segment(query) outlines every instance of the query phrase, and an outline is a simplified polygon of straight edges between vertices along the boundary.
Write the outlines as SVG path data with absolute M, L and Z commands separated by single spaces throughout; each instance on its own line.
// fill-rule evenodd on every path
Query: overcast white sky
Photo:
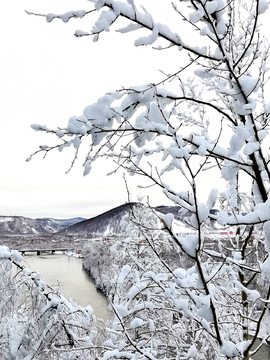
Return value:
M 44 134 L 34 132 L 29 126 L 33 123 L 41 123 L 53 127 L 66 124 L 70 116 L 82 114 L 83 108 L 108 91 L 115 90 L 125 86 L 157 81 L 161 76 L 157 69 L 166 69 L 166 53 L 154 53 L 153 61 L 149 61 L 149 57 L 154 51 L 149 48 L 135 48 L 128 38 L 120 34 L 105 33 L 98 43 L 93 43 L 91 38 L 76 38 L 72 35 L 76 29 L 91 30 L 91 17 L 81 20 L 74 20 L 66 24 L 57 19 L 49 24 L 41 17 L 28 16 L 24 10 L 42 13 L 54 12 L 59 13 L 74 9 L 88 9 L 93 5 L 85 0 L 70 1 L 66 0 L 41 1 L 29 0 L 4 1 L 0 14 L 1 32 L 0 112 L 1 118 L 0 215 L 18 215 L 30 217 L 48 217 L 65 218 L 77 216 L 90 217 L 106 211 L 127 201 L 127 196 L 121 174 L 117 177 L 106 177 L 108 166 L 103 164 L 87 177 L 82 177 L 82 157 L 70 174 L 65 174 L 72 159 L 72 153 L 68 151 L 51 153 L 44 161 L 41 156 L 34 157 L 29 164 L 24 160 L 41 145 L 50 143 L 50 138 Z
M 0 13 L 1 32 L 0 37 L 1 44 L 0 99 L 1 133 L 0 150 L 1 155 L 0 178 L 0 215 L 19 215 L 33 218 L 42 217 L 67 218 L 81 216 L 88 218 L 127 202 L 127 195 L 121 173 L 115 177 L 106 177 L 106 173 L 111 169 L 108 162 L 96 166 L 90 175 L 83 177 L 82 156 L 72 171 L 65 175 L 71 163 L 73 152 L 66 148 L 63 153 L 51 152 L 44 161 L 40 155 L 33 158 L 28 164 L 25 159 L 43 144 L 55 144 L 55 139 L 47 135 L 34 132 L 29 126 L 34 123 L 45 124 L 49 127 L 64 126 L 72 115 L 81 115 L 85 107 L 94 102 L 106 92 L 134 85 L 156 82 L 162 79 L 159 69 L 169 72 L 179 70 L 182 54 L 174 50 L 158 52 L 148 47 L 135 48 L 129 37 L 137 35 L 124 35 L 113 32 L 102 34 L 98 43 L 93 43 L 90 37 L 75 38 L 73 32 L 78 29 L 90 32 L 93 22 L 91 16 L 71 21 L 65 25 L 59 18 L 48 24 L 44 18 L 26 15 L 25 10 L 41 13 L 63 13 L 70 10 L 91 9 L 93 4 L 85 0 L 16 0 L 4 2 Z M 136 188 L 136 179 L 128 178 L 134 202 L 140 190 Z M 157 196 L 153 188 L 151 200 L 152 205 L 162 204 L 164 199 Z M 143 0 L 146 7 L 148 3 L 157 7 L 157 0 Z M 209 177 L 204 185 L 210 189 L 214 184 Z

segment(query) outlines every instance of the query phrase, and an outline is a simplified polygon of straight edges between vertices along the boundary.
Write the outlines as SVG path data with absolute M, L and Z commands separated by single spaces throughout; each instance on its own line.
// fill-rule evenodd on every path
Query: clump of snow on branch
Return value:
M 177 24 L 171 24 L 162 12 L 164 23 L 156 21 L 155 10 L 137 6 L 136 1 L 94 0 L 92 10 L 84 12 L 71 12 L 60 15 L 48 14 L 47 21 L 59 18 L 65 22 L 75 18 L 96 15 L 90 32 L 76 31 L 76 37 L 91 36 L 96 42 L 123 20 L 116 35 L 123 36 L 130 31 L 139 31 L 134 46 L 151 46 L 156 49 L 171 49 L 172 59 L 179 59 L 177 69 L 168 69 L 170 57 L 162 73 L 164 78 L 159 82 L 127 87 L 100 97 L 97 101 L 87 106 L 81 115 L 71 117 L 65 128 L 52 129 L 44 125 L 32 124 L 34 130 L 54 134 L 59 142 L 56 146 L 43 145 L 35 152 L 47 154 L 57 148 L 61 151 L 68 147 L 74 148 L 74 160 L 78 161 L 78 152 L 87 138 L 90 143 L 83 160 L 84 175 L 91 174 L 92 164 L 103 157 L 115 163 L 115 170 L 143 177 L 175 207 L 179 206 L 179 211 L 159 214 L 150 208 L 133 209 L 133 220 L 123 219 L 123 225 L 130 236 L 123 241 L 117 241 L 110 249 L 114 262 L 107 264 L 111 274 L 102 278 L 101 284 L 107 291 L 114 316 L 111 322 L 103 358 L 124 357 L 143 359 L 187 358 L 193 356 L 208 360 L 213 354 L 217 358 L 250 358 L 252 349 L 266 316 L 266 305 L 270 300 L 269 224 L 270 220 L 269 186 L 270 180 L 269 134 L 270 108 L 267 89 L 269 45 L 263 38 L 261 20 L 268 8 L 267 0 L 252 1 L 248 4 L 239 0 L 228 2 L 221 0 L 183 0 L 169 8 L 178 19 Z M 209 190 L 207 184 L 214 178 L 214 188 Z M 201 344 L 199 352 L 194 345 Z M 255 334 L 255 338 L 249 339 L 251 333 Z M 183 258 L 186 266 L 180 266 Z

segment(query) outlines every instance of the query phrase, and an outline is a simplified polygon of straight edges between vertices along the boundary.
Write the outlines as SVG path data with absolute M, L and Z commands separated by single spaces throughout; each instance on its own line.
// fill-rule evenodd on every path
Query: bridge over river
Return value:
M 17 250 L 23 255 L 26 253 L 36 253 L 37 255 L 41 255 L 41 253 L 48 253 L 53 254 L 56 252 L 65 252 L 70 251 L 74 252 L 75 249 L 73 248 L 66 248 L 62 247 L 64 248 L 52 248 L 34 249 L 23 249 Z M 76 248 L 76 251 L 79 255 L 81 252 L 81 250 L 77 249 Z

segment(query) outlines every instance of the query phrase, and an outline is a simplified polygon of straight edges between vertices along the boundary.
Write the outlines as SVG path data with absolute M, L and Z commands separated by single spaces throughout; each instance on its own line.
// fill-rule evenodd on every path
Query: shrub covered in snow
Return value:
M 94 358 L 97 353 L 95 346 L 95 317 L 91 307 L 83 308 L 67 300 L 57 291 L 46 285 L 40 274 L 29 270 L 22 264 L 22 257 L 18 252 L 9 250 L 6 246 L 0 246 L 0 355 L 1 359 L 17 360 L 70 359 L 79 359 Z

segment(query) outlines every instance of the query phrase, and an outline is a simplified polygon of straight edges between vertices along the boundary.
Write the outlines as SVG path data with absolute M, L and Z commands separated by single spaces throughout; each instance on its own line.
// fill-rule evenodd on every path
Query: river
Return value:
M 25 259 L 29 268 L 40 273 L 47 284 L 53 286 L 57 286 L 60 284 L 63 294 L 67 299 L 71 299 L 78 304 L 85 307 L 89 305 L 92 307 L 97 318 L 102 318 L 105 322 L 110 316 L 107 300 L 101 292 L 97 290 L 94 283 L 87 273 L 82 269 L 82 259 L 75 257 L 57 254 L 54 255 L 26 256 Z
M 93 309 L 96 316 L 106 321 L 110 317 L 110 313 L 107 301 L 105 297 L 100 291 L 96 290 L 94 283 L 87 273 L 82 269 L 82 259 L 63 255 L 53 254 L 55 255 L 26 256 L 25 259 L 29 268 L 40 273 L 47 284 L 52 286 L 56 286 L 60 284 L 64 295 L 67 299 L 71 299 L 75 302 L 82 306 L 90 305 Z M 267 346 L 263 346 L 259 353 L 252 357 L 253 360 L 270 360 L 270 348 Z

